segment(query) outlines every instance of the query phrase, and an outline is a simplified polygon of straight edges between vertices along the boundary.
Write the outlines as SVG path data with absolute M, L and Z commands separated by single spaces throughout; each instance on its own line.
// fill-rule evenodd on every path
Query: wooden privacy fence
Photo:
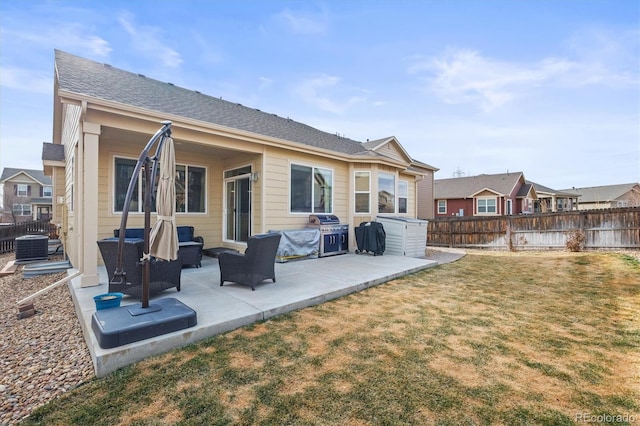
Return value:
M 584 249 L 640 249 L 640 207 L 618 209 L 579 211 L 513 216 L 485 217 L 450 217 L 428 220 L 427 245 L 437 246 L 521 250 L 552 249 L 564 249 L 568 240 L 576 232 L 584 236 Z
M 57 227 L 48 220 L 47 219 L 46 221 L 34 221 L 21 223 L 13 225 L 0 226 L 0 254 L 11 252 L 13 252 L 15 248 L 15 238 L 26 235 L 48 235 L 50 239 L 58 238 L 57 233 Z

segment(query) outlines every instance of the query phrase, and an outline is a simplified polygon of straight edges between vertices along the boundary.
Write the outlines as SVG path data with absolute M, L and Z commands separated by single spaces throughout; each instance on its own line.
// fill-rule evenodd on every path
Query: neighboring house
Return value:
M 2 223 L 16 223 L 25 222 L 33 220 L 47 220 L 51 219 L 52 213 L 52 205 L 53 189 L 50 177 L 45 175 L 42 170 L 37 170 L 10 168 L 4 168 L 0 177 L 0 183 L 3 187 L 3 200 Z
M 350 227 L 350 250 L 355 248 L 354 228 L 364 221 L 374 220 L 379 215 L 417 217 L 417 207 L 424 198 L 433 199 L 433 193 L 420 191 L 419 182 L 433 182 L 434 167 L 412 159 L 395 137 L 364 143 L 322 131 L 296 121 L 182 88 L 56 50 L 54 84 L 53 144 L 43 150 L 43 163 L 58 195 L 54 198 L 54 221 L 60 225 L 70 261 L 82 271 L 81 286 L 98 284 L 97 263 L 102 261 L 98 255 L 96 240 L 113 235 L 113 230 L 119 227 L 126 190 L 138 157 L 150 138 L 161 126 L 161 121 L 170 120 L 176 149 L 177 193 L 177 225 L 194 225 L 197 234 L 204 237 L 206 247 L 226 247 L 244 250 L 248 236 L 270 231 L 306 228 L 311 214 L 333 214 Z M 143 226 L 142 195 L 142 176 L 133 198 L 127 226 Z M 49 158 L 44 151 L 53 152 L 56 158 Z
M 529 184 L 533 185 L 538 198 L 535 203 L 534 212 L 539 213 L 556 212 L 578 210 L 578 203 L 576 194 L 565 191 L 558 191 L 531 181 L 525 181 Z
M 601 186 L 578 188 L 565 189 L 564 192 L 570 193 L 578 197 L 578 210 L 601 209 L 623 207 L 635 207 L 640 206 L 640 183 L 630 183 L 626 184 L 610 185 Z
M 485 174 L 474 176 L 435 180 L 434 190 L 435 208 L 435 217 L 452 216 L 488 216 L 511 215 L 533 212 L 538 198 L 535 190 L 532 184 L 526 182 L 522 172 L 513 172 L 493 175 Z

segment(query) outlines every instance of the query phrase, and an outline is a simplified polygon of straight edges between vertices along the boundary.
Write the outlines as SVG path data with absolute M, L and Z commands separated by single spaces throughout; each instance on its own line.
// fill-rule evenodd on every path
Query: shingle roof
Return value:
M 13 168 L 3 168 L 2 174 L 0 178 L 0 182 L 3 182 L 21 173 L 25 173 L 38 182 L 43 185 L 51 185 L 51 178 L 45 175 L 42 170 L 23 169 Z
M 485 188 L 490 189 L 500 194 L 510 194 L 518 180 L 522 177 L 522 172 L 510 172 L 512 173 L 496 174 L 490 175 L 484 174 L 468 177 L 464 177 L 445 179 L 437 179 L 434 183 L 434 199 L 451 199 L 468 198 Z
M 537 193 L 547 193 L 558 196 L 574 196 L 574 194 L 568 192 L 556 190 L 537 183 L 527 180 L 526 179 L 526 183 L 529 184 L 533 185 L 534 188 Z
M 47 143 L 43 143 L 42 160 L 45 161 L 64 161 L 65 157 L 64 150 L 64 146 L 60 144 Z
M 73 55 L 56 49 L 55 54 L 55 66 L 59 89 L 95 98 L 202 121 L 241 130 L 347 154 L 372 154 L 361 142 L 322 131 L 296 121 L 207 95 L 153 79 L 147 77 Z
M 533 185 L 529 183 L 524 183 L 526 184 L 522 185 L 517 194 L 517 197 L 526 197 L 529 193 Z
M 565 189 L 563 192 L 579 195 L 579 203 L 592 202 L 607 202 L 616 200 L 629 192 L 633 190 L 640 191 L 640 183 L 629 183 L 625 184 L 609 185 L 601 186 Z

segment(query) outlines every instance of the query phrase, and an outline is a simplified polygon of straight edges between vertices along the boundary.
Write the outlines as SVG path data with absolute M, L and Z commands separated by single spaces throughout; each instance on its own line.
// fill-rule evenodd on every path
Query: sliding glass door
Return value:
M 248 241 L 251 227 L 251 167 L 246 167 L 225 172 L 225 204 L 224 208 L 225 216 L 225 239 L 230 241 L 243 242 Z

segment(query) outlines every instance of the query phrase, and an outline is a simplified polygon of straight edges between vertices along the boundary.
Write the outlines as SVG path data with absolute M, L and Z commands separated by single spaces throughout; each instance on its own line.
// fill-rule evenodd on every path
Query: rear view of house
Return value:
M 361 142 L 319 130 L 297 121 L 183 88 L 56 50 L 55 55 L 53 146 L 46 148 L 55 158 L 45 162 L 45 172 L 52 177 L 54 190 L 54 221 L 63 227 L 70 260 L 83 269 L 82 285 L 97 285 L 97 262 L 102 262 L 97 253 L 96 240 L 113 235 L 113 230 L 119 226 L 127 188 L 140 152 L 163 120 L 171 120 L 176 150 L 177 225 L 195 226 L 197 235 L 204 237 L 205 247 L 245 248 L 249 236 L 274 230 L 302 229 L 308 224 L 310 215 L 329 214 L 337 216 L 341 223 L 349 225 L 349 245 L 352 251 L 355 243 L 353 228 L 380 215 L 418 217 L 417 205 L 434 198 L 429 185 L 419 188 L 419 182 L 432 182 L 436 168 L 413 159 L 394 136 Z M 128 214 L 128 226 L 143 226 L 142 176 L 135 176 L 139 183 Z

